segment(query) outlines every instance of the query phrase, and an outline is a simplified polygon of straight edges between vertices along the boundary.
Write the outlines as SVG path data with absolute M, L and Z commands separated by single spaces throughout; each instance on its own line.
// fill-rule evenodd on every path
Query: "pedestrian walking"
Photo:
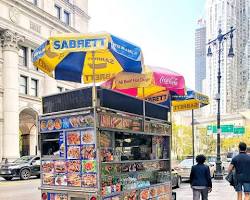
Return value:
M 245 198 L 243 199 L 248 200 L 250 200 L 250 156 L 248 155 L 247 154 L 247 147 L 246 143 L 242 142 L 240 142 L 239 145 L 239 154 L 233 158 L 230 165 L 229 166 L 228 172 L 231 173 L 235 168 L 236 173 L 235 175 L 236 183 L 234 186 L 235 190 L 237 193 L 237 198 L 238 200 L 242 200 L 243 195 L 242 192 L 244 191 Z
M 208 166 L 204 164 L 206 159 L 207 158 L 203 155 L 198 155 L 196 158 L 196 160 L 197 164 L 193 166 L 192 167 L 190 175 L 190 181 L 191 187 L 193 190 L 193 200 L 200 200 L 200 197 L 202 197 L 202 200 L 208 200 L 208 193 L 212 191 L 212 184 L 209 167 Z

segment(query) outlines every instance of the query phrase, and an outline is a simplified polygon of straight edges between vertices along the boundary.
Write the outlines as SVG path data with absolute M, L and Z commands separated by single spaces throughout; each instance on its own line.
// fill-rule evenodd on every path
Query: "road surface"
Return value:
M 0 178 L 0 200 L 40 200 L 40 190 L 38 190 L 38 188 L 40 184 L 40 179 L 35 178 L 26 181 L 15 179 L 11 181 L 6 181 Z

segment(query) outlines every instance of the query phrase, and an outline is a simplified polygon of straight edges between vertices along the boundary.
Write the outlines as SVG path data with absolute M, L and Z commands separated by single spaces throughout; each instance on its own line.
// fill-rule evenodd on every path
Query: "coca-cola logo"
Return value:
M 160 79 L 160 83 L 163 84 L 177 86 L 178 84 L 178 79 L 174 77 L 165 77 L 163 75 Z

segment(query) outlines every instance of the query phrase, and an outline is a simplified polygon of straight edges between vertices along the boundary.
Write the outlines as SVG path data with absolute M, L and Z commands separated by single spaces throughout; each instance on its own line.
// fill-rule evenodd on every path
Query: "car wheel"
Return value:
M 4 179 L 8 181 L 12 180 L 13 177 L 3 177 Z
M 20 173 L 20 177 L 22 180 L 26 180 L 29 179 L 31 174 L 29 169 L 22 169 Z
M 178 177 L 177 182 L 177 183 L 176 187 L 179 188 L 180 188 L 181 183 L 182 181 L 181 182 L 181 177 Z

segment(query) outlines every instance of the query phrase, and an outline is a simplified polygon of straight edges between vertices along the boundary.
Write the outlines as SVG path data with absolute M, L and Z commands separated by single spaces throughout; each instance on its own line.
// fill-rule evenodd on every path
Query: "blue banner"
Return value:
M 34 62 L 38 60 L 40 58 L 45 54 L 45 48 L 48 42 L 49 41 L 47 41 L 42 44 L 42 45 L 35 49 L 33 53 L 32 54 L 32 62 Z
M 140 48 L 116 37 L 112 35 L 111 36 L 112 40 L 112 44 L 111 48 L 116 52 L 128 58 L 133 60 L 137 60 L 140 59 L 141 53 L 140 55 L 141 50 Z

